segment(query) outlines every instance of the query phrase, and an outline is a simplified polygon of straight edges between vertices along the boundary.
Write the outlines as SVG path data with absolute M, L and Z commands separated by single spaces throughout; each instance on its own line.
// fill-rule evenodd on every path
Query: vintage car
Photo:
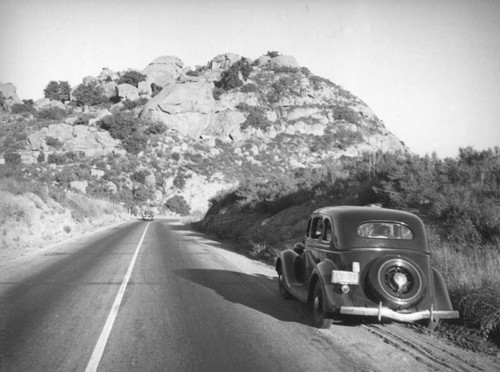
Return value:
M 152 221 L 154 216 L 153 212 L 148 210 L 149 211 L 144 211 L 142 214 L 142 220 Z
M 276 262 L 280 293 L 283 298 L 294 297 L 305 303 L 312 303 L 312 316 L 315 327 L 329 328 L 333 319 L 356 316 L 369 317 L 375 321 L 421 322 L 433 329 L 441 319 L 459 318 L 458 312 L 453 310 L 445 283 L 441 275 L 432 267 L 424 224 L 416 215 L 402 211 L 373 207 L 336 206 L 322 208 L 314 211 L 308 223 L 304 243 L 297 243 L 293 249 L 282 250 Z

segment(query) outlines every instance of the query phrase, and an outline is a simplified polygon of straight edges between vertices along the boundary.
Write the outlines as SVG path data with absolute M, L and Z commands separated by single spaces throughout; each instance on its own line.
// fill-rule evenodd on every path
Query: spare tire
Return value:
M 381 257 L 375 261 L 368 275 L 369 283 L 376 296 L 384 303 L 390 307 L 403 309 L 416 304 L 422 299 L 427 285 L 425 276 L 419 266 L 410 259 L 396 256 Z

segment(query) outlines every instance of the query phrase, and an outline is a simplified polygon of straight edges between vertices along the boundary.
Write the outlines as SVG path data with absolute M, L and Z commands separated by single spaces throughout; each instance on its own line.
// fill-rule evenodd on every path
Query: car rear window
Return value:
M 406 225 L 400 223 L 394 222 L 387 222 L 366 222 L 359 225 L 357 231 L 359 236 L 363 237 L 379 239 L 388 239 L 409 240 L 413 240 L 413 233 L 410 228 Z

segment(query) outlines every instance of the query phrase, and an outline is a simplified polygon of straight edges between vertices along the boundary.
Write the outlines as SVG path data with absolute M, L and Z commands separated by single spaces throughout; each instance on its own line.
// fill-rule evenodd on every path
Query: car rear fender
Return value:
M 309 281 L 309 300 L 312 300 L 316 283 L 320 282 L 325 289 L 326 302 L 327 308 L 328 317 L 333 317 L 333 316 L 343 304 L 343 300 L 341 295 L 334 290 L 334 286 L 331 282 L 332 274 L 332 270 L 337 270 L 336 266 L 331 260 L 326 260 L 321 262 L 314 268 Z
M 434 268 L 432 268 L 433 279 L 434 287 L 434 308 L 437 310 L 453 310 L 451 302 L 447 288 L 444 280 L 441 274 Z

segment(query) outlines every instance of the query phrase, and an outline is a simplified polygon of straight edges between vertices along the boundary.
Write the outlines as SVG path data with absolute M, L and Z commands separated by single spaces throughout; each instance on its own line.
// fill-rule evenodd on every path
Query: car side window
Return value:
M 333 234 L 333 232 L 330 220 L 325 218 L 324 223 L 324 229 L 323 233 L 322 240 L 329 242 L 331 241 Z
M 316 217 L 312 219 L 311 234 L 311 238 L 316 239 L 320 238 L 322 236 L 323 230 L 323 221 L 322 217 Z

